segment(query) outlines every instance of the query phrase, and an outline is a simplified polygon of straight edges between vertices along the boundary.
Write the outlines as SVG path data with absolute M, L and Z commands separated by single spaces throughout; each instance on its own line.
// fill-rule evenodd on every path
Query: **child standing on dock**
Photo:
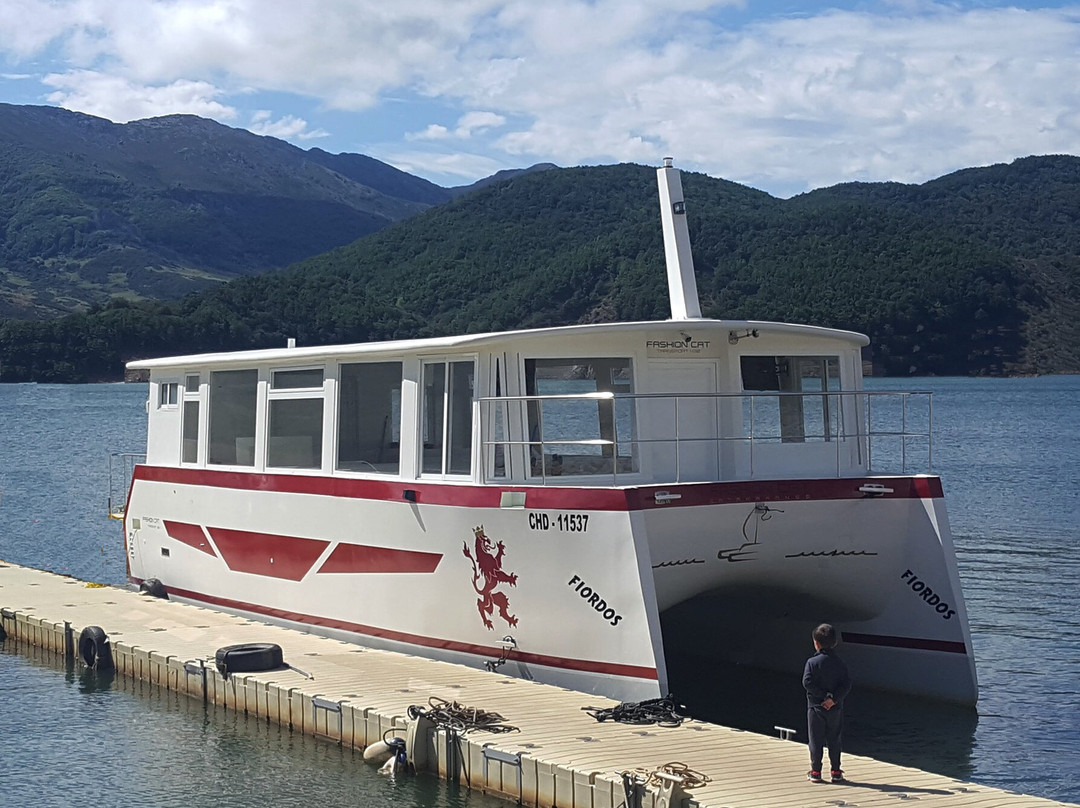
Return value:
M 843 719 L 843 703 L 851 687 L 851 681 L 846 665 L 836 653 L 837 635 L 833 625 L 823 623 L 813 630 L 812 637 L 816 653 L 806 661 L 802 682 L 807 694 L 808 712 L 808 731 L 811 768 L 807 777 L 813 782 L 822 782 L 822 767 L 824 746 L 828 746 L 831 769 L 831 781 L 835 783 L 844 782 L 844 777 L 841 768 L 841 750 Z

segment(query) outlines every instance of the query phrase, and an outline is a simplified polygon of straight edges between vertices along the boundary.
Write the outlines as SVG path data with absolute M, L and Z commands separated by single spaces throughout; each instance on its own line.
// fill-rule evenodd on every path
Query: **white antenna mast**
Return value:
M 672 320 L 702 319 L 695 277 L 680 174 L 679 170 L 673 167 L 673 158 L 665 157 L 663 166 L 657 170 L 667 277 Z

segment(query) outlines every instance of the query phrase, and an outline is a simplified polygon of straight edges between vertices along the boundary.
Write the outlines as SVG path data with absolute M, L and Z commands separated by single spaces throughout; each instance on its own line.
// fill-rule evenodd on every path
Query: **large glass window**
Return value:
M 209 426 L 209 445 L 208 462 L 212 464 L 253 466 L 255 441 L 258 374 L 256 370 L 242 370 L 218 371 L 210 373 Z
M 837 434 L 837 419 L 839 415 L 839 397 L 826 394 L 841 390 L 838 357 L 776 356 L 742 356 L 741 363 L 743 389 L 748 392 L 774 392 L 778 395 L 745 397 L 743 406 L 745 431 L 756 440 L 778 440 L 785 443 L 798 443 L 833 440 Z
M 299 468 L 316 469 L 322 467 L 323 391 L 324 373 L 322 368 L 272 370 L 268 406 L 268 421 L 267 466 L 279 468 Z
M 397 474 L 400 467 L 400 439 L 402 362 L 372 362 L 341 365 L 338 383 L 339 392 L 338 447 L 337 468 L 343 470 Z
M 422 457 L 421 472 L 435 474 L 471 474 L 472 440 L 472 403 L 474 396 L 475 362 L 463 361 L 425 363 L 423 371 Z
M 632 364 L 630 358 L 567 358 L 563 359 L 526 359 L 525 364 L 526 394 L 532 396 L 555 396 L 605 393 L 611 395 L 588 398 L 552 398 L 528 403 L 528 417 L 531 473 L 544 476 L 629 472 L 636 468 L 634 445 L 634 416 L 632 399 L 614 396 L 633 393 Z
M 282 399 L 269 401 L 269 437 L 267 449 L 267 465 L 273 467 L 296 468 L 321 468 L 322 454 L 323 399 Z

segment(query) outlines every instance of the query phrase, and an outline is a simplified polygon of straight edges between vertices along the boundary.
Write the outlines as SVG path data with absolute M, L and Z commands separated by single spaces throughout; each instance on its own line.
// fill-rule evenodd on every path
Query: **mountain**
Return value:
M 122 124 L 53 107 L 0 105 L 0 316 L 24 318 L 54 317 L 118 295 L 129 298 L 174 298 L 233 278 L 267 272 L 342 245 L 451 198 L 452 192 L 363 155 L 333 155 L 318 149 L 303 150 L 275 138 L 262 137 L 191 115 L 174 115 Z
M 456 186 L 448 189 L 454 197 L 463 195 L 495 183 L 499 183 L 518 176 L 559 168 L 554 163 L 539 163 L 524 169 L 508 169 L 499 171 L 494 174 L 468 185 Z
M 281 345 L 292 336 L 302 345 L 436 335 L 585 322 L 668 317 L 654 168 L 633 165 L 541 170 L 491 184 L 277 273 L 242 278 L 172 303 L 113 301 L 90 312 L 47 322 L 0 322 L 0 380 L 75 380 L 120 378 L 123 361 L 134 357 Z M 1080 372 L 1080 295 L 1080 157 L 1029 157 L 1006 165 L 967 170 L 920 185 L 846 184 L 782 200 L 737 184 L 690 173 L 683 175 L 699 291 L 705 316 L 791 321 L 853 329 L 871 335 L 875 368 L 890 375 Z

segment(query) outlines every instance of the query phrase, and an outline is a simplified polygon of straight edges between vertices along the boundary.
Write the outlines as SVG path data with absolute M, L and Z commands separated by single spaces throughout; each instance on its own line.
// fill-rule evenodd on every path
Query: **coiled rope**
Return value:
M 624 702 L 610 708 L 585 707 L 581 708 L 598 721 L 603 722 L 608 720 L 635 725 L 643 725 L 656 724 L 662 727 L 678 727 L 688 717 L 678 712 L 686 707 L 678 703 L 669 695 L 665 697 L 637 702 Z
M 427 708 L 420 705 L 413 705 L 408 708 L 408 716 L 414 720 L 422 716 L 428 719 L 438 727 L 451 729 L 461 736 L 475 729 L 493 733 L 506 733 L 518 731 L 517 727 L 506 724 L 500 714 L 462 705 L 455 701 L 451 702 L 433 696 L 429 698 Z
M 631 777 L 641 784 L 658 788 L 664 784 L 664 779 L 658 775 L 665 774 L 680 780 L 679 786 L 684 789 L 690 789 L 700 787 L 712 781 L 710 777 L 696 770 L 692 769 L 686 764 L 677 761 L 673 761 L 658 767 L 652 771 L 637 769 L 622 772 L 623 778 Z

